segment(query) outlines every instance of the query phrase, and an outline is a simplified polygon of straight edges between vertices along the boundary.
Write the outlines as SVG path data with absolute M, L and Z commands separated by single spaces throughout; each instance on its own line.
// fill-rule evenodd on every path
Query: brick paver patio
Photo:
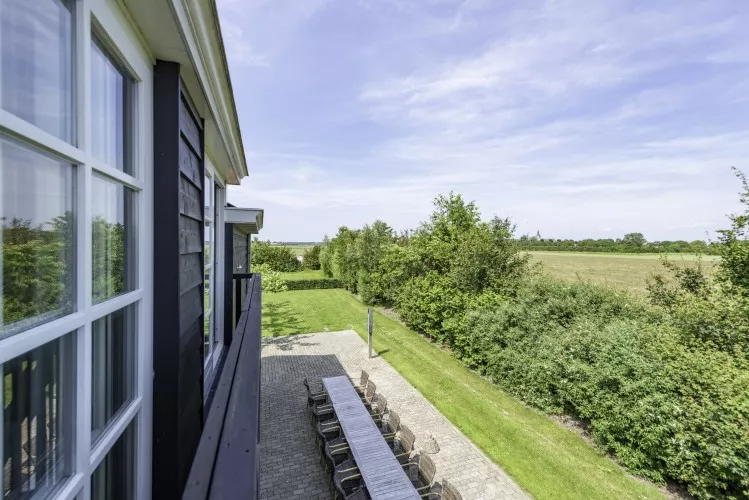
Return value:
M 416 449 L 431 434 L 437 441 L 441 451 L 431 456 L 437 468 L 437 481 L 447 479 L 458 488 L 464 499 L 524 498 L 528 497 L 505 473 L 476 447 L 386 362 L 380 358 L 368 359 L 366 345 L 354 331 L 344 331 L 263 339 L 262 361 L 260 498 L 270 500 L 295 498 L 314 499 L 332 499 L 329 479 L 320 463 L 313 430 L 309 424 L 305 391 L 301 381 L 306 377 L 312 379 L 345 374 L 358 378 L 361 369 L 368 371 L 378 390 L 387 397 L 389 407 L 399 413 L 402 421 L 416 434 Z

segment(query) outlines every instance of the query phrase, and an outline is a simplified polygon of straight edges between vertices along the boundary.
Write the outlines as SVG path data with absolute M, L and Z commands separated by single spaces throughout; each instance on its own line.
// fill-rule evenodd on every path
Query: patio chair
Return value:
M 303 383 L 306 389 L 307 395 L 307 405 L 310 406 L 314 405 L 314 404 L 327 401 L 327 392 L 321 389 L 320 391 L 313 391 L 310 386 L 308 379 L 304 377 Z
M 440 498 L 443 500 L 462 500 L 462 497 L 455 487 L 446 480 L 442 478 L 442 489 Z M 423 499 L 427 497 L 422 496 Z
M 310 407 L 311 419 L 314 426 L 321 422 L 329 421 L 335 418 L 334 406 L 330 403 L 324 402 L 314 404 Z
M 372 409 L 370 413 L 375 422 L 382 422 L 383 419 L 387 410 L 387 399 L 381 393 L 378 394 L 375 408 Z
M 362 401 L 367 408 L 371 411 L 374 401 L 376 390 L 376 384 L 370 380 L 368 380 L 364 394 L 362 398 Z
M 401 425 L 400 431 L 398 435 L 398 439 L 400 451 L 394 455 L 403 466 L 410 465 L 417 465 L 417 462 L 410 462 L 411 455 L 414 450 L 415 437 L 411 430 L 406 425 Z
M 392 448 L 394 440 L 398 431 L 400 427 L 400 417 L 395 411 L 391 410 L 388 417 L 386 425 L 384 429 L 379 429 L 382 435 Z
M 365 487 L 361 474 L 357 471 L 348 475 L 334 475 L 335 499 L 364 498 L 368 498 L 368 494 L 366 497 L 353 497 Z
M 425 454 L 420 454 L 418 458 L 418 478 L 412 481 L 412 483 L 422 497 L 431 493 L 434 485 L 434 480 L 436 473 L 436 468 L 433 462 L 429 456 Z
M 354 387 L 359 394 L 363 395 L 366 388 L 369 377 L 368 372 L 362 370 L 360 376 L 359 384 L 357 385 L 352 379 L 352 383 L 354 383 Z
M 347 498 L 347 500 L 371 500 L 371 498 L 367 491 L 366 487 L 362 487 Z

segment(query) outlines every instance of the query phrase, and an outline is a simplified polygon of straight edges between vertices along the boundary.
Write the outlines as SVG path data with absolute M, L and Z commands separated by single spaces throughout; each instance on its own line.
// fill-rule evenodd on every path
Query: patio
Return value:
M 429 434 L 436 439 L 441 451 L 430 455 L 437 468 L 437 481 L 448 480 L 459 490 L 464 499 L 529 498 L 497 465 L 492 462 L 387 363 L 379 358 L 368 359 L 366 345 L 354 331 L 344 331 L 263 339 L 261 373 L 260 498 L 271 500 L 291 498 L 332 499 L 329 477 L 320 463 L 313 430 L 309 424 L 305 390 L 302 381 L 305 377 L 312 379 L 346 374 L 358 378 L 361 369 L 368 371 L 378 390 L 387 397 L 389 408 L 396 410 L 416 436 L 416 449 L 422 448 Z

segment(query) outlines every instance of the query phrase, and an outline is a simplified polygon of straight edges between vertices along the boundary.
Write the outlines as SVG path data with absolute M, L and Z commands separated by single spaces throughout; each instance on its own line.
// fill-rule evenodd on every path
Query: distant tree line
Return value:
M 611 239 L 585 239 L 581 240 L 544 238 L 538 232 L 535 236 L 523 235 L 518 239 L 519 247 L 524 250 L 531 251 L 587 252 L 630 253 L 683 253 L 709 255 L 719 255 L 720 245 L 716 242 L 706 242 L 702 240 L 696 240 L 689 242 L 684 240 L 668 241 L 669 240 L 648 242 L 642 233 L 627 233 L 623 238 Z

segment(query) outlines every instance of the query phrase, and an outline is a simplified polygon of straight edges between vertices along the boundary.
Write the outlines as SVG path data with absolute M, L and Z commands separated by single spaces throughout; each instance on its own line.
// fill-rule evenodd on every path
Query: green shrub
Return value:
M 291 280 L 285 280 L 284 282 L 287 290 L 298 290 L 321 289 L 326 289 L 343 288 L 342 284 L 339 280 L 327 278 L 322 279 L 313 279 Z
M 287 287 L 286 283 L 282 278 L 279 272 L 274 270 L 267 264 L 258 264 L 252 263 L 252 272 L 259 273 L 262 275 L 262 291 L 270 293 L 274 293 L 286 291 Z
M 436 272 L 432 271 L 423 276 L 412 278 L 402 287 L 397 300 L 397 309 L 404 322 L 415 330 L 423 333 L 441 343 L 450 344 L 452 340 L 452 332 L 446 328 L 446 320 L 455 316 L 464 314 L 464 299 L 463 295 L 449 278 Z
M 683 343 L 681 330 L 645 305 L 591 285 L 580 284 L 569 286 L 542 279 L 527 284 L 514 299 L 494 303 L 490 308 L 466 313 L 466 326 L 454 344 L 456 354 L 518 398 L 549 413 L 573 415 L 587 423 L 593 439 L 604 451 L 612 453 L 632 471 L 657 481 L 672 480 L 686 484 L 691 493 L 701 498 L 745 498 L 749 492 L 749 394 L 749 373 L 737 357 L 712 349 L 693 349 Z
M 319 245 L 314 245 L 314 246 L 306 250 L 303 255 L 302 266 L 305 269 L 314 270 L 318 270 L 321 268 L 320 259 L 320 255 L 322 247 Z
M 256 239 L 252 242 L 251 249 L 251 262 L 253 266 L 267 264 L 273 270 L 281 272 L 292 272 L 301 269 L 301 264 L 292 250 L 288 247 L 272 245 L 270 242 L 264 242 Z

